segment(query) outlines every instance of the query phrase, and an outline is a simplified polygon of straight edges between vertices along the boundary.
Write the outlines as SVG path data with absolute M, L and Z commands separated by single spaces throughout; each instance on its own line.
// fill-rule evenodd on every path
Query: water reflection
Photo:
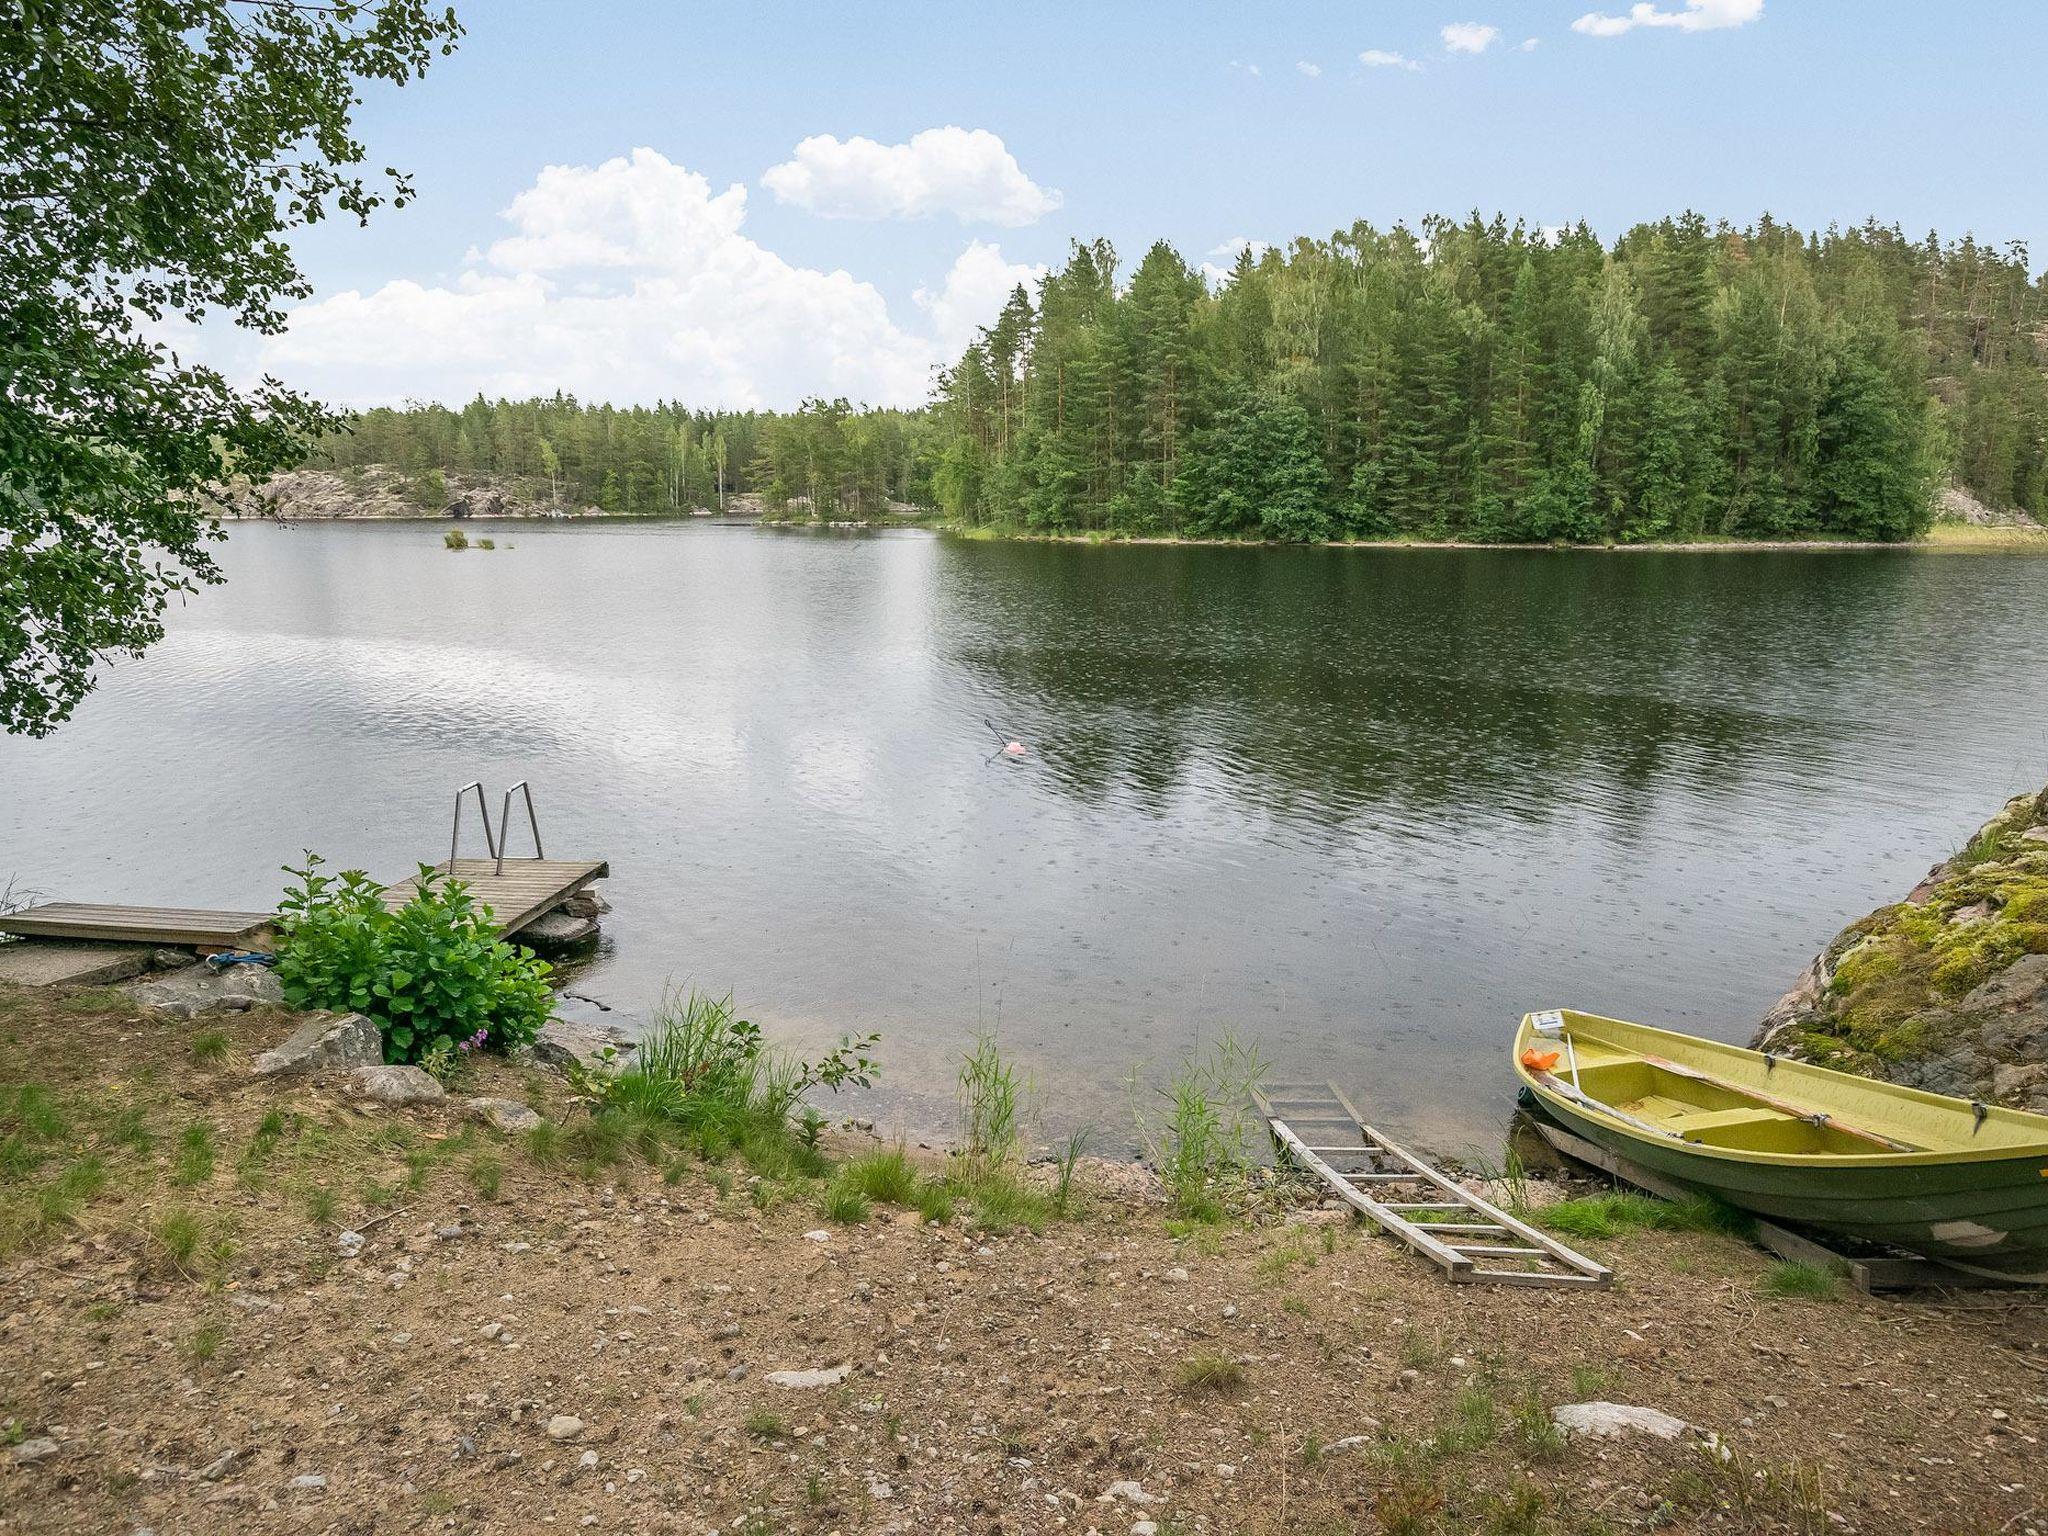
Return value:
M 1828 775 L 1827 755 L 1862 750 L 1868 721 L 1830 707 L 1843 672 L 1866 676 L 1874 648 L 1941 638 L 1873 633 L 1869 618 L 1895 604 L 1908 567 L 1876 557 L 1758 559 L 1473 552 L 1132 551 L 970 545 L 948 563 L 944 650 L 1017 721 L 1038 731 L 1051 781 L 1083 803 L 1169 816 L 1188 793 L 1220 793 L 1310 839 L 1363 824 L 1375 831 L 1545 822 L 1561 808 L 1598 804 L 1619 833 L 1642 826 L 1665 790 L 1735 797 L 1754 774 Z M 1131 581 L 1132 559 L 1157 562 L 1157 580 Z M 1825 648 L 1802 643 L 1816 631 L 1834 638 Z

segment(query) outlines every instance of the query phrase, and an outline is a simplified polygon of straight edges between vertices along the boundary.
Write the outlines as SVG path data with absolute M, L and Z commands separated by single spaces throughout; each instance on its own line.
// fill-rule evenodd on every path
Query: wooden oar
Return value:
M 1592 1097 L 1579 1088 L 1558 1078 L 1548 1071 L 1530 1068 L 1530 1073 L 1533 1079 L 1569 1100 L 1649 1134 L 1673 1140 L 1685 1140 L 1677 1132 L 1636 1117 Z
M 1642 1055 L 1638 1058 L 1646 1065 L 1732 1093 L 1798 1119 L 1824 1126 L 1892 1151 L 1913 1152 L 1925 1149 L 1840 1120 L 1825 1112 L 1806 1110 L 1790 1102 L 1760 1091 L 1731 1083 L 1699 1070 L 1656 1056 Z

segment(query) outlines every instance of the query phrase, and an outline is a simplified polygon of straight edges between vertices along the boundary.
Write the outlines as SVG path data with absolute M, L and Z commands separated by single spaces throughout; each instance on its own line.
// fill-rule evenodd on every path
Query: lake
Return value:
M 499 550 L 448 553 L 435 523 L 244 525 L 223 547 L 228 580 L 172 614 L 169 638 L 143 661 L 121 663 L 52 740 L 0 739 L 0 877 L 53 898 L 268 907 L 301 848 L 391 880 L 444 853 L 455 786 L 533 781 L 548 853 L 611 859 L 605 944 L 573 989 L 640 1019 L 670 983 L 726 991 L 773 1036 L 810 1048 L 845 1030 L 881 1030 L 882 1085 L 846 1106 L 921 1136 L 950 1128 L 956 1062 L 976 1029 L 992 1029 L 1034 1078 L 1046 1135 L 1091 1122 L 1105 1151 L 1132 1143 L 1131 1099 L 1185 1051 L 1230 1029 L 1259 1044 L 1284 1076 L 1335 1076 L 1388 1128 L 1444 1152 L 1496 1149 L 1512 1103 L 1505 1042 L 1523 1010 L 1563 1004 L 1739 1041 L 1823 942 L 1849 920 L 1901 893 L 2010 794 L 2048 780 L 2048 559 L 1888 552 L 1735 554 L 1096 547 L 612 521 L 486 526 Z

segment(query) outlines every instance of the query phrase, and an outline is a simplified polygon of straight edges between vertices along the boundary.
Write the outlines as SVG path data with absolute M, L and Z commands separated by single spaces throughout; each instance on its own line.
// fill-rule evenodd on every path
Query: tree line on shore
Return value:
M 871 410 L 814 398 L 790 413 L 592 405 L 567 396 L 369 411 L 320 446 L 319 463 L 513 475 L 560 501 L 616 513 L 677 514 L 747 493 L 812 516 L 872 516 L 913 504 L 992 528 L 1296 540 L 1401 537 L 1574 542 L 1793 537 L 1903 538 L 1925 530 L 1944 478 L 1993 505 L 2048 513 L 2048 278 L 2032 279 L 2025 248 L 1909 239 L 1876 223 L 1813 237 L 1767 218 L 1740 231 L 1691 214 L 1635 227 L 1609 247 L 1583 225 L 1537 233 L 1499 218 L 1351 230 L 1239 256 L 1219 281 L 1157 242 L 1125 281 L 1107 241 L 1082 243 L 1030 293 L 1022 286 L 938 383 L 926 410 Z
M 1906 238 L 1877 224 L 1812 238 L 1768 218 L 1740 231 L 1689 214 L 1633 228 L 1610 248 L 1583 225 L 1545 233 L 1477 218 L 1382 231 L 1362 223 L 1333 237 L 1240 256 L 1218 288 L 1163 242 L 1153 245 L 1124 285 L 1107 243 L 1079 244 L 1032 298 L 1021 290 L 943 380 L 936 407 L 945 444 L 934 484 L 949 513 L 996 526 L 1299 539 L 1405 537 L 1580 541 L 1831 535 L 1892 539 L 1923 531 L 1944 473 L 1989 502 L 2038 510 L 2048 498 L 2048 378 L 2042 371 L 2048 284 L 2030 279 L 2025 250 Z
M 408 474 L 430 499 L 451 472 L 515 478 L 551 501 L 626 515 L 670 515 L 723 507 L 736 495 L 763 495 L 772 505 L 815 508 L 820 515 L 881 512 L 892 504 L 929 505 L 932 425 L 928 411 L 860 410 L 844 400 L 807 400 L 797 412 L 691 410 L 678 402 L 635 407 L 590 404 L 560 393 L 551 397 L 492 401 L 479 396 L 458 409 L 430 403 L 368 410 L 322 440 L 310 462 L 343 470 L 381 464 Z

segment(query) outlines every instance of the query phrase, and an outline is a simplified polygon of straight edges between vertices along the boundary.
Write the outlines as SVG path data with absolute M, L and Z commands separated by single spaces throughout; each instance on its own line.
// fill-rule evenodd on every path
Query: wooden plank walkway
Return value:
M 209 950 L 242 948 L 273 921 L 273 913 L 75 903 L 47 903 L 0 917 L 0 931 L 29 937 L 178 946 Z
M 274 913 L 66 902 L 42 904 L 0 917 L 0 932 L 33 938 L 106 943 L 153 944 L 209 951 L 263 947 Z M 563 900 L 610 873 L 606 860 L 506 859 L 502 875 L 491 859 L 460 859 L 455 866 L 455 876 L 468 884 L 478 905 L 490 907 L 499 935 L 513 935 Z M 416 879 L 409 878 L 387 887 L 383 897 L 388 907 L 402 906 L 415 894 Z M 448 872 L 446 861 L 434 867 L 436 875 Z
M 495 859 L 458 859 L 454 865 L 454 876 L 468 885 L 478 906 L 490 908 L 500 935 L 512 935 L 573 894 L 610 873 L 607 861 L 507 858 L 499 875 Z M 386 887 L 384 899 L 388 907 L 403 906 L 415 894 L 417 879 L 409 878 Z M 434 866 L 434 875 L 446 875 L 450 869 L 447 860 Z

